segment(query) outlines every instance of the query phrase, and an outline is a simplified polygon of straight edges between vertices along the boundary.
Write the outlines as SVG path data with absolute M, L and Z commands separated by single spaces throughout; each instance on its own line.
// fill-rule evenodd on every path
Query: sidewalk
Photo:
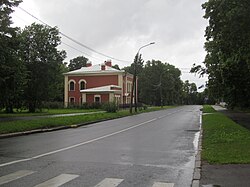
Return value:
M 249 187 L 250 185 L 250 164 L 235 164 L 219 165 L 217 164 L 211 165 L 203 161 L 202 164 L 200 187 Z M 226 109 L 219 106 L 213 106 L 214 109 L 224 114 L 240 125 L 250 130 L 250 115 L 249 113 L 237 112 L 229 110 Z

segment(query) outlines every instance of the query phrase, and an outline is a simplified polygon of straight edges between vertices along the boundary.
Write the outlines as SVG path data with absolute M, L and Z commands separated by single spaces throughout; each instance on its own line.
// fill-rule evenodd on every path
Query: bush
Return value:
M 109 103 L 104 103 L 102 108 L 106 111 L 110 113 L 114 113 L 117 112 L 118 108 L 118 105 L 114 102 L 107 102 Z
M 59 109 L 64 108 L 64 103 L 62 102 L 44 102 L 41 107 L 41 108 L 54 109 Z

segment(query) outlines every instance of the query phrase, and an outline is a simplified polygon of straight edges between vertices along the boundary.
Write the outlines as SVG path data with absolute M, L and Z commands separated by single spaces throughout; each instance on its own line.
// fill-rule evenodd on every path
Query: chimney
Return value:
M 91 67 L 92 66 L 92 62 L 90 61 L 89 60 L 86 64 L 86 67 Z
M 101 70 L 105 70 L 106 69 L 106 65 L 105 64 L 101 64 Z
M 106 66 L 112 67 L 112 63 L 111 60 L 108 60 L 104 62 Z

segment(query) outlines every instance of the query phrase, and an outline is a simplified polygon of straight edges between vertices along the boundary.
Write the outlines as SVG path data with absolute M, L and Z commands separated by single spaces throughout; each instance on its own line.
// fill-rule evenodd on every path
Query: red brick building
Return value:
M 133 75 L 127 73 L 123 70 L 119 70 L 112 68 L 112 64 L 111 61 L 105 61 L 103 64 L 93 65 L 90 63 L 87 64 L 87 67 L 83 67 L 80 69 L 68 72 L 64 74 L 65 78 L 65 84 L 64 99 L 65 107 L 67 107 L 69 103 L 75 104 L 90 103 L 98 102 L 101 103 L 107 102 L 111 102 L 115 101 L 119 104 L 126 104 L 130 103 L 132 84 Z

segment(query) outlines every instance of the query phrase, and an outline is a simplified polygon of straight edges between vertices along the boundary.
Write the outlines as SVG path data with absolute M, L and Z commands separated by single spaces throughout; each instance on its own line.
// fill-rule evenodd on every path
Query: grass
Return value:
M 209 105 L 203 105 L 203 113 L 215 113 L 216 111 L 214 108 Z
M 25 110 L 21 112 L 14 111 L 14 113 L 5 113 L 2 111 L 0 111 L 0 118 L 15 117 L 32 116 L 40 116 L 47 115 L 62 114 L 77 113 L 92 112 L 96 111 L 100 111 L 100 109 L 70 109 L 64 108 L 66 109 L 43 109 L 42 112 L 29 113 L 28 110 Z
M 43 129 L 62 126 L 68 126 L 70 125 L 84 123 L 107 119 L 113 119 L 121 117 L 123 117 L 131 115 L 128 110 L 121 110 L 116 113 L 101 113 L 85 115 L 75 116 L 62 117 L 50 118 L 37 119 L 29 120 L 23 120 L 15 121 L 1 122 L 0 125 L 0 134 L 12 133 L 16 132 L 20 132 L 38 129 Z M 152 107 L 145 110 L 139 111 L 138 113 L 150 112 L 153 111 L 159 110 L 163 109 L 160 107 Z M 164 109 L 172 108 L 175 106 L 167 106 L 162 108 Z
M 211 164 L 245 164 L 250 163 L 250 131 L 242 127 L 221 113 L 214 111 L 211 106 L 204 106 L 204 111 L 208 112 L 213 114 L 203 116 L 203 126 L 202 159 Z

